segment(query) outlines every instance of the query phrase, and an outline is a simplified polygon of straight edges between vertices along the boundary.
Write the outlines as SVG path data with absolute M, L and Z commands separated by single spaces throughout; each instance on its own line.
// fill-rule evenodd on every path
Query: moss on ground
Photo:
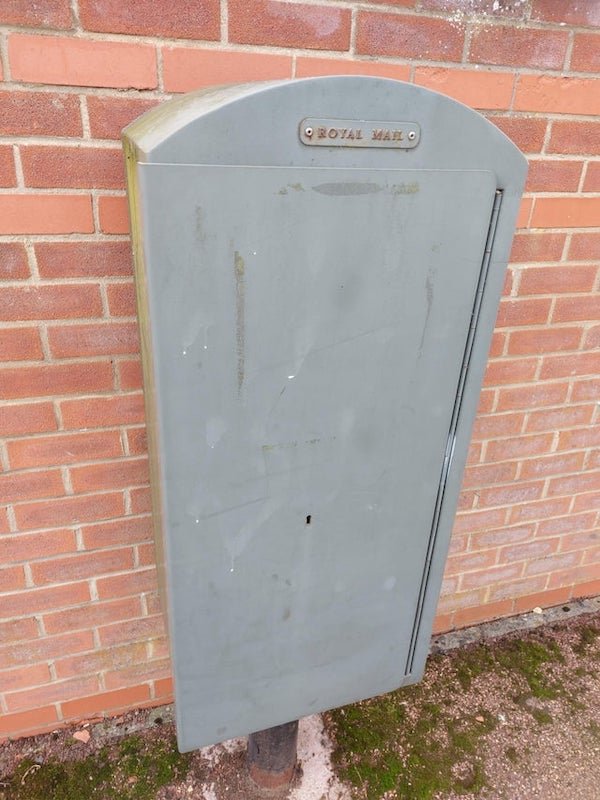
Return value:
M 111 747 L 105 747 L 82 760 L 72 761 L 50 761 L 39 765 L 30 760 L 23 760 L 17 770 L 0 785 L 0 800 L 152 800 L 160 787 L 185 777 L 189 763 L 189 755 L 178 753 L 174 737 L 147 742 L 138 736 L 132 736 Z
M 486 643 L 470 646 L 444 657 L 445 667 L 439 671 L 435 655 L 428 662 L 428 686 L 417 685 L 380 697 L 331 712 L 328 716 L 335 744 L 334 760 L 340 775 L 358 789 L 358 797 L 374 800 L 385 796 L 421 800 L 430 800 L 437 792 L 452 792 L 475 796 L 486 786 L 483 740 L 498 724 L 495 717 L 483 710 L 464 712 L 457 711 L 459 696 L 470 689 L 477 679 L 495 674 L 508 680 L 513 688 L 512 701 L 541 725 L 551 724 L 553 719 L 549 711 L 540 706 L 540 702 L 561 697 L 569 699 L 569 692 L 553 675 L 552 665 L 565 663 L 562 652 L 551 636 L 539 633 L 522 639 L 514 637 L 490 645 Z M 505 752 L 507 762 L 516 763 L 520 754 L 512 747 Z M 592 639 L 588 632 L 585 636 L 585 647 Z

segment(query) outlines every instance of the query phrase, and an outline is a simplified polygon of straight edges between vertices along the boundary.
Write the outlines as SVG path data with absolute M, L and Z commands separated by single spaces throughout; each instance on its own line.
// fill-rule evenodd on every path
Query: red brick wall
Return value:
M 440 630 L 600 591 L 598 374 L 600 367 L 598 270 L 600 239 L 600 3 L 589 0 L 320 0 L 302 3 L 237 0 L 137 0 L 0 0 L 0 289 L 0 547 L 0 737 L 50 729 L 63 721 L 169 699 L 169 664 L 157 602 L 150 524 L 143 409 L 119 132 L 126 123 L 170 94 L 216 83 L 351 72 L 405 79 L 443 92 L 481 110 L 530 157 L 530 173 L 475 430 L 438 621 Z

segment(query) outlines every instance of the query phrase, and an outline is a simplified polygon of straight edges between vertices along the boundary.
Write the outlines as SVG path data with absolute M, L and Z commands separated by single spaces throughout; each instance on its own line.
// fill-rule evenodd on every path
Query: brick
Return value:
M 515 598 L 523 595 L 537 593 L 544 589 L 546 580 L 546 576 L 535 576 L 513 581 L 490 588 L 489 599 L 491 602 Z
M 140 566 L 154 566 L 156 563 L 156 551 L 154 542 L 150 542 L 148 543 L 144 543 L 138 546 L 139 562 Z
M 507 512 L 503 509 L 492 509 L 488 510 L 465 513 L 464 512 L 457 515 L 454 522 L 453 533 L 470 533 L 484 530 L 491 527 L 496 528 L 504 524 Z
M 565 401 L 568 391 L 568 383 L 547 383 L 530 386 L 505 388 L 499 390 L 497 411 L 506 411 L 516 409 L 525 409 L 557 405 Z
M 133 552 L 131 548 L 125 547 L 112 550 L 105 550 L 88 553 L 79 553 L 62 558 L 58 558 L 32 563 L 31 568 L 34 582 L 38 585 L 50 583 L 66 582 L 90 578 L 105 574 L 124 571 L 133 567 Z
M 0 134 L 11 136 L 82 136 L 81 116 L 79 102 L 76 95 L 26 91 L 0 91 Z
M 68 29 L 72 27 L 71 9 L 68 0 L 38 0 L 34 3 L 23 0 L 9 0 L 2 4 L 2 24 L 26 27 Z
M 509 73 L 499 73 L 483 72 L 472 70 L 454 70 L 442 68 L 426 67 L 417 67 L 415 71 L 414 82 L 449 96 L 472 107 L 486 109 L 507 109 L 510 105 L 514 81 L 514 75 Z
M 74 468 L 70 470 L 71 480 L 75 493 L 113 489 L 123 489 L 133 486 L 145 485 L 149 483 L 148 462 L 146 458 L 125 460 Z
M 600 348 L 600 325 L 595 325 L 586 332 L 584 343 L 584 348 L 591 349 Z
M 595 447 L 600 445 L 600 428 L 598 425 L 588 428 L 583 428 L 567 431 L 562 431 L 559 436 L 558 450 L 564 450 Z
M 132 455 L 147 455 L 148 451 L 147 435 L 147 431 L 145 427 L 140 428 L 128 429 L 126 432 L 129 454 Z
M 139 347 L 137 323 L 101 323 L 99 324 L 55 326 L 48 327 L 48 334 L 51 354 L 56 358 L 103 355 L 113 355 L 139 352 Z
M 574 42 L 570 63 L 570 70 L 596 73 L 600 72 L 600 34 L 588 33 L 575 33 Z
M 514 263 L 545 262 L 559 261 L 562 256 L 566 234 L 562 233 L 527 233 L 518 233 L 514 236 L 509 262 Z
M 521 8 L 518 3 L 499 3 L 494 0 L 461 0 L 450 5 L 447 0 L 421 0 L 420 8 L 453 13 L 456 8 L 463 10 L 467 13 L 474 14 L 482 14 L 486 17 L 507 17 L 505 18 L 523 17 L 523 13 L 525 9 Z
M 470 537 L 470 550 L 474 551 L 490 547 L 505 546 L 531 540 L 534 536 L 535 526 L 530 524 L 529 526 L 508 527 L 494 530 L 486 530 L 472 534 Z
M 598 271 L 596 266 L 579 265 L 557 266 L 550 267 L 539 267 L 522 271 L 519 289 L 519 293 L 525 295 L 535 294 L 588 293 L 592 291 L 595 284 Z
M 107 294 L 109 310 L 110 315 L 114 317 L 131 317 L 136 315 L 136 305 L 135 288 L 131 281 L 126 283 L 113 283 L 107 285 Z
M 3 670 L 1 674 L 2 686 L 4 692 L 13 691 L 49 682 L 51 678 L 48 666 L 47 664 L 37 664 L 29 667 L 22 665 L 17 668 L 8 670 Z
M 99 628 L 99 635 L 102 646 L 112 646 L 139 640 L 145 641 L 154 637 L 164 635 L 164 622 L 161 615 L 157 615 L 152 617 L 148 617 L 117 623 Z
M 21 734 L 30 731 L 37 733 L 44 727 L 54 727 L 58 720 L 56 709 L 53 705 L 22 712 L 11 714 L 4 714 L 0 716 L 0 735 L 14 736 L 18 733 Z
M 30 688 L 24 691 L 5 694 L 6 705 L 9 711 L 16 711 L 35 708 L 47 703 L 52 703 L 82 695 L 87 695 L 100 689 L 97 676 L 88 676 L 60 682 L 52 682 L 34 689 Z
M 600 583 L 600 564 L 593 564 L 589 565 L 577 566 L 565 570 L 556 572 L 550 575 L 548 582 L 549 589 L 568 585 L 574 585 L 573 593 L 583 591 L 581 587 L 576 585 L 588 582 L 597 587 Z
M 14 194 L 10 195 L 0 195 L 0 234 L 28 234 L 91 233 L 95 229 L 92 214 L 91 197 L 86 195 L 53 195 Z
M 121 575 L 98 579 L 97 584 L 98 594 L 100 599 L 106 599 L 134 595 L 141 592 L 156 591 L 157 587 L 157 577 L 155 569 L 145 569 L 143 570 L 137 570 L 126 575 Z
M 524 561 L 545 557 L 556 552 L 558 548 L 558 538 L 542 540 L 538 539 L 533 541 L 516 545 L 512 545 L 504 548 L 500 551 L 499 561 L 508 563 Z
M 21 243 L 0 243 L 0 281 L 5 280 L 9 281 L 23 279 L 28 279 L 30 275 L 26 251 Z
M 255 0 L 250 4 L 243 0 L 229 0 L 228 10 L 229 32 L 229 41 L 248 44 L 333 50 L 347 50 L 350 45 L 350 11 L 346 9 L 306 4 L 291 4 L 266 0 Z
M 126 360 L 120 361 L 117 365 L 119 384 L 122 391 L 134 391 L 142 388 L 142 372 L 141 363 L 139 359 L 136 360 Z
M 547 430 L 552 431 L 572 427 L 572 426 L 590 424 L 593 412 L 593 406 L 573 406 L 556 409 L 531 413 L 528 417 L 526 432 L 542 431 Z
M 9 567 L 0 568 L 0 593 L 8 592 L 25 588 L 25 574 L 22 566 L 11 566 Z
M 600 471 L 587 471 L 577 475 L 565 476 L 552 479 L 549 484 L 548 491 L 548 496 L 559 495 L 572 495 L 596 490 L 600 490 Z
M 587 155 L 598 155 L 600 151 L 600 122 L 592 121 L 572 121 L 554 120 L 552 124 L 552 130 L 547 152 L 553 153 Z
M 590 375 L 594 375 L 600 373 L 600 351 L 596 352 L 580 353 L 561 356 L 546 356 L 543 358 L 541 371 L 539 376 L 541 380 L 563 377 Z
M 572 237 L 569 249 L 568 258 L 574 260 L 589 260 L 600 259 L 600 233 L 574 233 Z
M 407 59 L 450 61 L 461 61 L 464 40 L 464 26 L 442 19 L 382 13 L 358 12 L 356 51 L 360 54 L 367 55 L 396 57 Z
M 103 362 L 91 362 L 83 364 L 54 365 L 0 369 L 0 399 L 10 399 L 78 393 L 106 391 L 113 389 L 113 376 L 110 364 Z
M 518 82 L 513 107 L 515 111 L 544 112 L 571 114 L 594 115 L 600 114 L 600 80 L 594 79 L 540 75 L 520 75 Z
M 141 393 L 125 395 L 120 395 L 109 397 L 66 400 L 61 403 L 61 410 L 64 428 L 83 428 L 106 427 L 140 423 L 144 421 L 144 399 Z
M 588 165 L 583 187 L 583 192 L 600 192 L 600 162 L 589 162 Z
M 535 455 L 542 455 L 548 452 L 552 444 L 553 436 L 550 434 L 538 434 L 540 435 L 523 436 L 512 439 L 489 441 L 486 452 L 486 461 L 491 462 L 525 457 Z
M 5 508 L 0 508 L 0 533 L 4 533 L 10 531 L 10 526 L 8 521 L 7 512 Z
M 20 592 L 3 598 L 3 607 L 9 612 L 11 617 L 40 613 L 45 610 L 56 610 L 62 607 L 72 606 L 90 601 L 89 587 L 87 583 L 70 583 L 72 584 L 41 589 L 31 589 L 25 592 Z
M 495 399 L 495 389 L 483 389 L 480 393 L 477 411 L 478 414 L 488 414 L 493 410 Z
M 78 719 L 92 715 L 120 709 L 134 707 L 145 701 L 149 700 L 150 696 L 149 685 L 143 685 L 102 693 L 87 697 L 64 702 L 61 705 L 63 717 L 67 719 L 73 718 Z
M 76 86 L 151 89 L 157 87 L 156 54 L 154 46 L 135 43 L 33 35 L 23 34 L 11 34 L 8 40 L 9 61 L 13 80 L 36 83 Z
M 363 60 L 354 60 L 335 58 L 316 58 L 298 56 L 296 60 L 296 69 L 295 74 L 297 78 L 333 75 L 365 75 L 379 77 L 386 77 L 398 80 L 408 81 L 410 76 L 410 66 L 406 64 L 396 64 Z
M 82 674 L 96 673 L 112 669 L 125 669 L 132 665 L 145 662 L 147 657 L 145 643 L 126 644 L 126 646 L 94 651 L 80 655 L 63 654 L 64 657 L 55 661 L 56 674 L 59 679 Z
M 63 525 L 74 525 L 79 523 L 111 518 L 122 515 L 124 511 L 123 497 L 121 493 L 108 493 L 89 496 L 66 497 L 59 500 L 47 500 L 34 503 L 27 503 L 14 507 L 18 525 L 23 529 L 32 529 Z
M 600 26 L 600 9 L 595 2 L 581 2 L 581 0 L 533 0 L 531 15 L 532 19 L 578 26 Z
M 504 348 L 507 338 L 507 334 L 500 332 L 493 332 L 492 339 L 490 347 L 489 354 L 488 354 L 490 358 L 497 358 L 501 356 L 504 352 Z M 507 275 L 511 274 L 507 271 Z
M 446 576 L 458 575 L 475 570 L 484 570 L 496 563 L 496 551 L 483 551 L 474 553 L 466 553 L 455 556 L 449 556 L 446 562 L 445 573 Z
M 5 622 L 0 623 L 0 643 L 1 645 L 13 642 L 22 641 L 36 638 L 38 635 L 38 627 L 35 619 L 31 617 L 26 618 L 9 620 Z
M 570 502 L 570 498 L 556 498 L 554 499 L 538 501 L 524 505 L 515 506 L 510 513 L 510 523 L 520 523 L 532 520 L 539 520 L 567 513 L 569 508 Z M 545 531 L 543 535 L 548 535 Z
M 535 202 L 531 223 L 532 227 L 548 228 L 559 227 L 593 227 L 600 226 L 600 197 L 552 197 L 538 197 Z
M 154 99 L 138 99 L 89 95 L 87 99 L 88 114 L 92 138 L 120 140 L 122 130 L 130 123 L 147 111 L 157 105 L 159 101 Z
M 152 518 L 148 516 L 134 518 L 128 517 L 121 520 L 85 526 L 81 529 L 85 549 L 89 550 L 107 547 L 113 547 L 126 544 L 130 545 L 148 541 L 152 539 Z
M 454 612 L 462 608 L 480 606 L 486 593 L 481 589 L 468 591 L 469 592 L 454 593 L 450 595 L 441 597 L 437 605 L 437 613 L 439 614 L 448 611 Z
M 139 514 L 150 513 L 152 510 L 151 495 L 150 489 L 142 488 L 135 488 L 130 491 L 131 503 L 131 514 Z
M 125 197 L 100 196 L 99 201 L 99 212 L 100 228 L 103 233 L 112 234 L 125 234 L 129 233 L 129 219 L 127 205 L 127 201 Z
M 505 327 L 526 326 L 545 323 L 548 319 L 551 305 L 551 299 L 507 299 L 503 298 L 501 301 L 495 326 L 500 328 Z
M 515 598 L 515 612 L 518 613 L 528 612 L 537 607 L 548 608 L 568 601 L 571 597 L 571 592 L 570 588 L 561 588 L 552 590 L 540 592 L 535 594 L 522 597 Z
M 25 185 L 36 188 L 113 188 L 122 189 L 125 185 L 123 150 L 108 148 L 42 146 L 33 145 L 20 148 Z
M 516 471 L 516 464 L 504 463 L 500 464 L 471 466 L 466 468 L 463 474 L 462 488 L 479 488 L 493 485 L 497 483 L 506 483 L 515 479 Z
M 91 631 L 80 631 L 59 636 L 42 638 L 23 643 L 15 644 L 0 648 L 1 662 L 7 666 L 18 666 L 22 664 L 33 663 L 40 661 L 45 661 L 62 655 L 66 652 L 75 653 L 93 649 L 94 641 Z
M 588 582 L 582 583 L 573 588 L 573 597 L 580 598 L 588 597 L 597 595 L 600 591 L 600 579 L 596 579 Z
M 576 402 L 590 400 L 596 400 L 600 392 L 600 382 L 597 380 L 583 380 L 574 382 L 571 401 Z
M 561 521 L 563 524 L 558 532 L 563 534 L 560 539 L 560 551 L 570 551 L 576 549 L 586 549 L 597 545 L 600 538 L 600 534 L 595 524 L 596 520 L 596 512 L 592 511 L 587 513 L 577 514 L 572 513 Z
M 105 684 L 108 689 L 119 688 L 130 685 L 136 685 L 143 681 L 153 679 L 160 683 L 169 675 L 170 667 L 170 661 L 167 659 L 162 659 L 131 666 L 131 667 L 113 672 L 109 672 L 104 675 Z
M 527 564 L 525 569 L 526 575 L 538 575 L 544 573 L 548 573 L 577 566 L 581 562 L 582 553 L 569 553 L 565 554 L 551 555 L 540 559 L 532 561 Z
M 599 301 L 598 296 L 584 296 L 580 297 L 558 297 L 556 301 L 552 317 L 553 322 L 587 321 L 592 322 L 596 321 L 598 317 L 598 313 Z
M 0 146 L 0 187 L 12 187 L 16 186 L 16 176 L 13 152 L 13 148 L 9 146 Z
M 501 582 L 512 580 L 521 576 L 523 568 L 523 564 L 510 564 L 493 567 L 489 567 L 480 572 L 466 573 L 461 576 L 461 590 L 475 589 L 489 586 Z
M 509 339 L 508 354 L 517 355 L 537 353 L 544 353 L 578 349 L 582 334 L 582 328 L 553 328 L 512 331 Z
M 77 548 L 76 536 L 73 530 L 65 529 L 47 531 L 30 534 L 19 533 L 12 536 L 3 536 L 2 541 L 2 548 L 4 557 L 12 562 L 28 561 L 75 552 Z
M 13 469 L 39 467 L 43 465 L 61 465 L 87 461 L 115 458 L 122 455 L 122 447 L 118 431 L 97 431 L 81 433 L 60 433 L 44 437 L 37 437 L 29 439 L 21 439 L 9 442 L 7 447 L 10 463 Z
M 190 3 L 185 0 L 174 0 L 169 3 L 168 11 L 153 0 L 137 0 L 135 4 L 123 3 L 119 0 L 79 0 L 79 16 L 82 27 L 87 30 L 108 33 L 116 33 L 173 38 L 216 40 L 220 38 L 220 7 L 219 0 L 204 0 L 200 3 Z
M 541 498 L 544 485 L 543 481 L 530 483 L 520 481 L 515 483 L 504 486 L 498 486 L 481 490 L 478 494 L 478 508 L 483 508 L 497 506 L 504 506 L 527 502 Z
M 62 285 L 24 286 L 0 288 L 0 320 L 35 320 L 65 318 L 102 316 L 102 304 L 98 285 L 78 284 L 80 285 Z
M 521 432 L 524 420 L 524 415 L 521 413 L 517 414 L 496 414 L 484 416 L 479 416 L 475 421 L 471 437 L 475 440 L 484 440 L 501 436 L 517 435 Z
M 576 453 L 561 454 L 528 460 L 524 461 L 521 470 L 521 478 L 525 480 L 540 477 L 580 471 L 583 467 L 584 453 L 580 452 Z
M 517 360 L 497 360 L 488 362 L 484 379 L 484 385 L 489 386 L 496 386 L 506 384 L 512 384 L 525 382 L 533 380 L 537 367 L 537 359 L 519 359 Z
M 87 629 L 112 622 L 126 620 L 141 616 L 142 610 L 139 598 L 132 597 L 108 602 L 93 602 L 84 606 L 68 609 L 58 612 L 45 615 L 43 619 L 45 629 L 49 635 L 55 634 L 78 629 Z
M 207 50 L 184 48 L 163 48 L 163 67 L 165 91 L 176 92 L 187 92 L 202 87 L 255 80 L 266 80 L 292 77 L 292 57 L 288 56 L 251 52 L 234 52 L 223 50 Z
M 533 198 L 529 197 L 522 198 L 516 222 L 516 229 L 525 229 L 529 227 L 529 220 L 533 204 Z
M 583 161 L 549 160 L 530 160 L 525 192 L 575 192 L 578 188 L 583 166 Z
M 544 69 L 561 69 L 564 62 L 570 33 L 561 30 L 533 29 L 508 26 L 488 26 L 474 30 L 469 53 L 469 61 L 485 64 L 513 66 L 521 66 Z
M 60 497 L 65 493 L 60 470 L 37 470 L 30 472 L 12 472 L 0 474 L 0 502 L 7 503 L 18 502 L 29 499 L 38 499 L 48 497 Z
M 543 146 L 547 125 L 547 120 L 534 117 L 509 117 L 489 116 L 488 119 L 516 144 L 524 153 L 540 153 Z
M 16 328 L 12 329 L 3 329 L 0 338 L 0 361 L 12 361 L 35 360 L 43 359 L 43 353 L 38 329 L 34 328 Z
M 131 244 L 126 241 L 106 241 L 102 242 L 64 242 L 40 243 L 35 245 L 35 252 L 40 276 L 46 279 L 103 277 L 107 276 L 128 277 L 132 276 L 132 267 Z
M 454 616 L 454 624 L 456 628 L 461 628 L 500 618 L 511 615 L 513 607 L 513 599 L 507 599 L 493 603 L 487 603 L 483 605 L 470 608 L 466 608 L 457 610 Z

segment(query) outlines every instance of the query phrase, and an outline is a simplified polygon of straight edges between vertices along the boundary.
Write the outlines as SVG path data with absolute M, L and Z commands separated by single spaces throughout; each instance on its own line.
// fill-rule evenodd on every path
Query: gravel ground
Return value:
M 131 798 L 217 800 L 256 800 L 267 797 L 277 800 L 378 800 L 462 800 L 469 797 L 479 800 L 598 800 L 600 796 L 600 612 L 596 603 L 573 617 L 573 603 L 562 613 L 547 613 L 550 624 L 527 631 L 521 622 L 508 627 L 509 633 L 498 637 L 498 628 L 481 627 L 458 637 L 439 637 L 421 685 L 323 716 L 301 721 L 298 774 L 288 793 L 259 793 L 245 778 L 245 742 L 237 740 L 197 752 L 185 761 L 176 763 L 171 708 L 134 712 L 114 720 L 92 722 L 0 746 L 0 800 L 55 800 L 63 789 L 44 785 L 44 774 L 57 764 L 108 757 L 113 777 L 122 776 L 123 786 L 74 796 L 72 800 L 127 800 Z M 171 754 L 173 766 L 172 779 L 155 788 L 145 789 L 137 776 L 126 771 L 122 762 L 123 745 L 135 739 L 137 765 L 158 752 Z M 402 725 L 378 732 L 382 737 L 369 753 L 354 747 L 352 734 L 364 732 L 374 718 L 381 722 L 380 704 L 401 713 Z M 427 754 L 428 743 L 434 743 L 429 756 L 431 771 L 439 777 L 428 786 L 409 773 L 419 746 Z M 376 777 L 393 761 L 395 771 L 390 784 L 365 777 L 368 764 Z M 448 762 L 448 741 L 458 730 L 462 738 Z M 415 730 L 425 730 L 423 741 L 415 739 Z M 436 760 L 442 751 L 446 760 L 441 767 Z M 545 615 L 536 615 L 535 624 L 543 622 Z M 332 772 L 332 759 L 342 779 Z

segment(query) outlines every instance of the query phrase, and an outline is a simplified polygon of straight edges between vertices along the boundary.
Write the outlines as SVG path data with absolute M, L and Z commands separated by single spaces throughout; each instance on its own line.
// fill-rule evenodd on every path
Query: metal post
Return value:
M 247 756 L 249 773 L 254 783 L 261 788 L 270 789 L 280 788 L 289 784 L 293 776 L 296 764 L 297 752 L 298 720 L 251 734 L 248 738 L 248 749 Z

